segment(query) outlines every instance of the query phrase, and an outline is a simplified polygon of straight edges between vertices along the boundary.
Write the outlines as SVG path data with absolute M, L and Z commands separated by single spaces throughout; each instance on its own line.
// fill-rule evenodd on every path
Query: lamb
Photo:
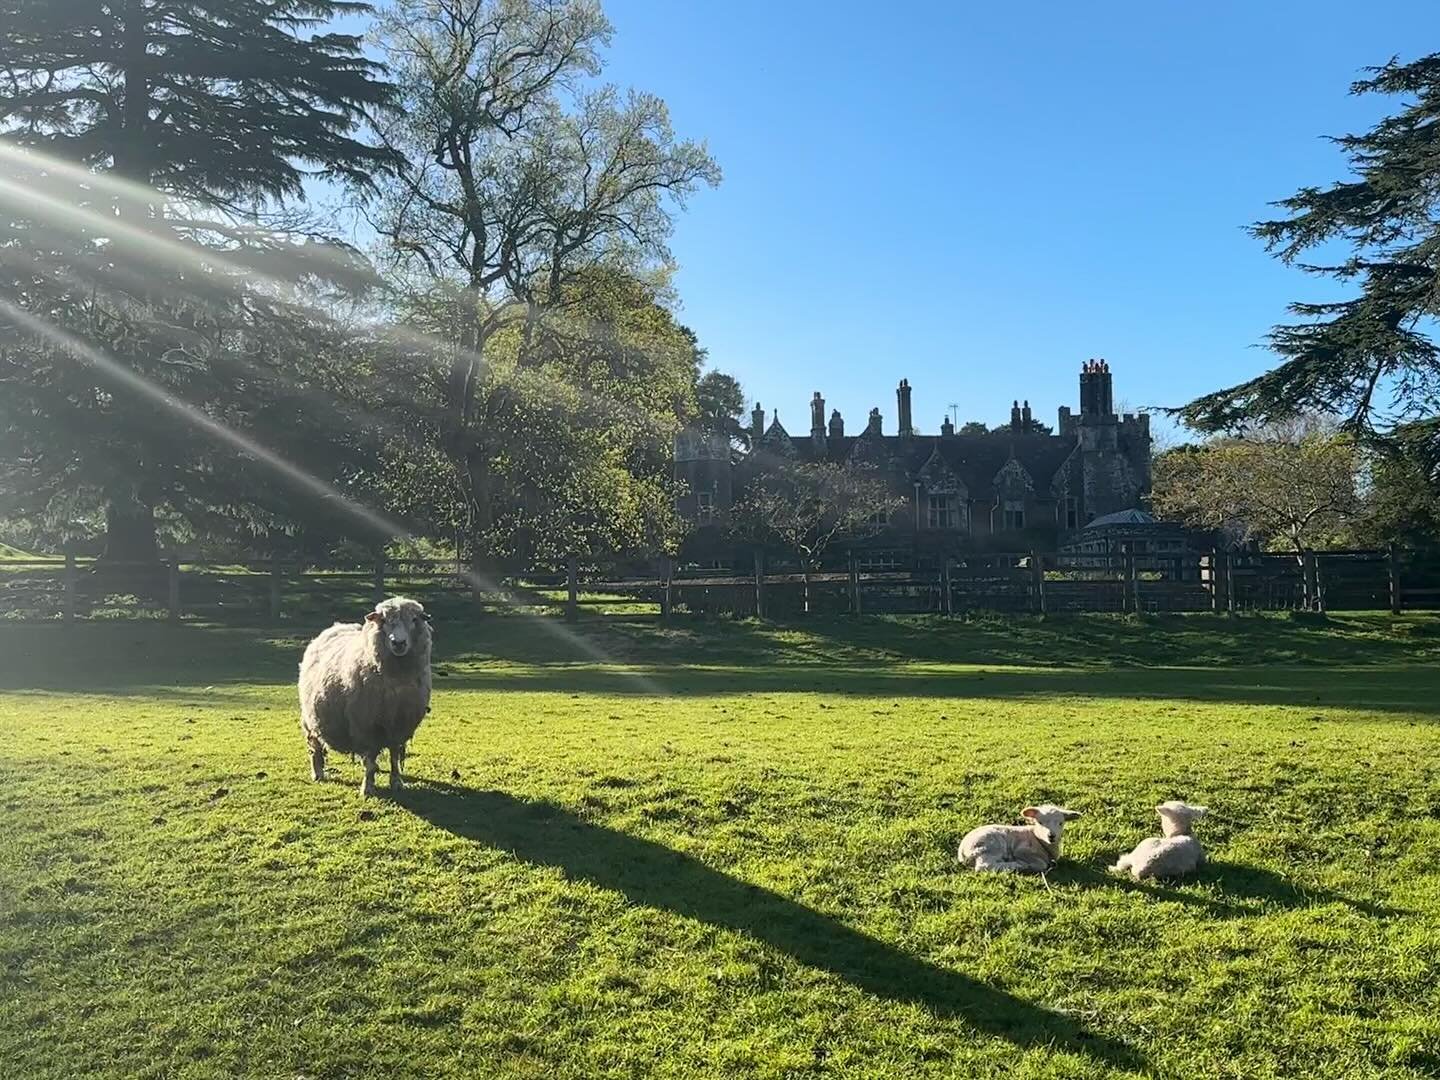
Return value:
M 1193 822 L 1208 812 L 1206 807 L 1190 805 L 1177 799 L 1158 804 L 1155 808 L 1161 819 L 1162 836 L 1148 838 L 1140 842 L 1133 851 L 1121 857 L 1112 869 L 1118 872 L 1130 872 L 1135 880 L 1162 877 L 1179 877 L 1194 872 L 1205 860 L 1203 848 L 1191 834 Z
M 324 780 L 327 749 L 360 756 L 364 766 L 361 795 L 375 795 L 376 758 L 384 750 L 390 751 L 390 789 L 400 790 L 406 747 L 429 708 L 431 689 L 431 621 L 419 601 L 397 596 L 379 602 L 360 624 L 336 623 L 309 643 L 299 667 L 300 725 L 310 751 L 314 780 Z
M 1021 815 L 1030 823 L 1025 825 L 986 825 L 974 829 L 962 839 L 957 858 L 964 865 L 978 871 L 1043 873 L 1052 867 L 1059 857 L 1063 824 L 1082 816 L 1079 812 L 1051 804 L 1023 808 Z

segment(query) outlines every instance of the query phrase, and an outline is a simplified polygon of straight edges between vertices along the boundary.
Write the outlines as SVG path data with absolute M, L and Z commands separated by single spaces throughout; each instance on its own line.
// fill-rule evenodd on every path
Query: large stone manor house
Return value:
M 698 526 L 689 546 L 692 557 L 715 560 L 725 555 L 725 526 L 732 504 L 750 478 L 778 457 L 805 462 L 861 463 L 878 468 L 905 502 L 876 534 L 862 542 L 865 564 L 878 567 L 928 561 L 968 550 L 1054 550 L 1098 518 L 1140 508 L 1149 491 L 1151 445 L 1148 416 L 1115 413 L 1111 370 L 1105 360 L 1089 360 L 1080 369 L 1079 412 L 1062 405 L 1053 435 L 1034 421 L 1028 401 L 1013 403 L 1009 426 L 982 434 L 959 434 L 947 416 L 937 434 L 920 434 L 913 421 L 910 382 L 902 378 L 897 389 L 896 431 L 889 433 L 879 408 L 872 409 L 862 431 L 850 435 L 838 410 L 827 415 L 824 397 L 817 391 L 810 403 L 810 431 L 792 435 L 775 416 L 767 426 L 764 409 L 757 403 L 751 418 L 749 452 L 734 451 L 725 437 L 687 431 L 675 440 L 675 474 L 684 486 L 678 509 Z

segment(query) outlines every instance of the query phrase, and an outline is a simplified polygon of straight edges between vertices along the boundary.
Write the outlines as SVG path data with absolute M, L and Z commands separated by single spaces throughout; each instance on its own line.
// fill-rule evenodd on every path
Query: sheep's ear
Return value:
M 1037 817 L 1039 812 L 1036 807 L 1025 807 L 1021 812 L 1022 817 L 1033 820 Z
M 420 616 L 427 624 L 432 621 L 432 617 L 429 612 L 420 611 Z
M 1193 815 L 1197 817 L 1202 817 L 1208 814 L 1208 808 L 1204 806 L 1191 806 L 1190 809 Z
M 383 620 L 383 617 L 379 611 L 370 611 L 365 617 L 365 621 L 371 623 L 377 623 Z
M 1081 812 L 1067 809 L 1062 809 L 1061 813 L 1064 820 L 1072 820 L 1077 819 L 1083 816 Z

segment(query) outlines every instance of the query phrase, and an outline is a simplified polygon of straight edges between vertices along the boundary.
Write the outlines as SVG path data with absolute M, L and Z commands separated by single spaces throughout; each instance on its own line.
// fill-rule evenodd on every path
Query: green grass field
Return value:
M 413 787 L 399 800 L 360 801 L 357 765 L 333 757 L 331 782 L 310 783 L 291 685 L 304 636 L 146 624 L 0 627 L 0 1061 L 12 1077 L 1103 1077 L 1434 1077 L 1440 1061 L 1440 619 L 1353 616 L 1313 622 L 1201 617 L 954 622 L 920 619 L 819 623 L 813 629 L 592 618 L 567 642 L 550 621 L 497 617 L 468 628 L 437 619 L 436 704 L 412 747 Z M 1083 810 L 1049 879 L 974 876 L 954 864 L 963 832 L 1045 799 Z M 1184 885 L 1135 885 L 1105 872 L 1119 851 L 1156 830 L 1154 803 L 1174 796 L 1207 803 L 1208 868 Z

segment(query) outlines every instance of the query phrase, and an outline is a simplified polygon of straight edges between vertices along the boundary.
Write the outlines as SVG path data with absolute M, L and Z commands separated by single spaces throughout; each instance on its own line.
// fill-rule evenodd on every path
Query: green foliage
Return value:
M 1384 430 L 1395 422 L 1432 418 L 1440 388 L 1440 353 L 1429 334 L 1429 323 L 1440 311 L 1440 165 L 1433 151 L 1434 129 L 1440 118 L 1440 53 L 1408 63 L 1393 60 L 1352 86 L 1352 93 L 1404 96 L 1405 104 L 1365 132 L 1332 140 L 1347 154 L 1354 176 L 1324 188 L 1306 187 L 1278 204 L 1289 216 L 1253 225 L 1251 232 L 1288 264 L 1314 249 L 1349 248 L 1350 256 L 1334 264 L 1300 264 L 1302 269 L 1356 286 L 1356 296 L 1336 302 L 1291 304 L 1291 312 L 1307 321 L 1276 327 L 1268 341 L 1283 363 L 1253 380 L 1201 397 L 1179 411 L 1188 424 L 1211 431 L 1284 419 L 1309 411 L 1339 415 L 1352 431 Z
M 1401 427 L 1390 442 L 1372 453 L 1362 513 L 1355 529 L 1362 544 L 1380 546 L 1393 543 L 1410 548 L 1428 548 L 1440 546 L 1440 454 L 1439 421 Z
M 1242 438 L 1219 437 L 1200 447 L 1186 447 L 1157 456 L 1154 463 L 1152 502 L 1158 514 L 1199 528 L 1222 531 L 1275 548 L 1299 552 L 1343 544 L 1359 508 L 1357 485 L 1360 457 L 1353 440 L 1311 420 L 1257 430 Z
M 335 408 L 331 390 L 363 382 L 366 349 L 344 333 L 323 305 L 329 286 L 352 288 L 366 276 L 364 263 L 349 248 L 314 235 L 300 215 L 266 209 L 267 200 L 299 194 L 307 174 L 335 176 L 363 184 L 397 159 L 354 138 L 355 129 L 393 96 L 353 36 L 320 32 L 320 23 L 364 6 L 327 0 L 236 0 L 221 11 L 198 0 L 137 0 L 109 5 L 0 0 L 0 200 L 10 205 L 0 219 L 0 310 L 10 328 L 0 358 L 0 488 L 8 497 L 0 512 L 27 515 L 55 540 L 64 540 L 103 519 L 109 555 L 150 559 L 165 521 L 181 522 L 171 540 L 225 533 L 251 537 L 302 525 L 334 529 L 342 517 L 335 503 L 282 482 L 252 454 L 214 437 L 221 424 L 350 494 L 368 438 L 367 425 Z
M 436 705 L 414 741 L 409 794 L 360 803 L 354 764 L 336 759 L 331 782 L 312 784 L 294 716 L 294 668 L 303 639 L 145 625 L 0 629 L 0 738 L 7 750 L 0 827 L 21 841 L 0 846 L 0 1051 L 12 1075 L 38 1079 L 153 1075 L 636 1076 L 662 1071 L 678 1077 L 883 1073 L 914 1078 L 1187 1076 L 1428 1077 L 1440 1025 L 1434 1005 L 1433 925 L 1440 916 L 1440 840 L 1433 826 L 1437 639 L 1400 639 L 1387 619 L 1333 618 L 1327 626 L 1201 616 L 1171 619 L 870 620 L 787 627 L 581 623 L 586 644 L 619 661 L 605 664 L 522 617 L 437 623 Z M 954 852 L 964 831 L 1046 798 L 1082 809 L 1046 882 L 960 872 Z M 1150 807 L 1178 796 L 1213 808 L 1199 831 L 1210 865 L 1185 883 L 1130 884 L 1104 869 L 1158 824 Z

